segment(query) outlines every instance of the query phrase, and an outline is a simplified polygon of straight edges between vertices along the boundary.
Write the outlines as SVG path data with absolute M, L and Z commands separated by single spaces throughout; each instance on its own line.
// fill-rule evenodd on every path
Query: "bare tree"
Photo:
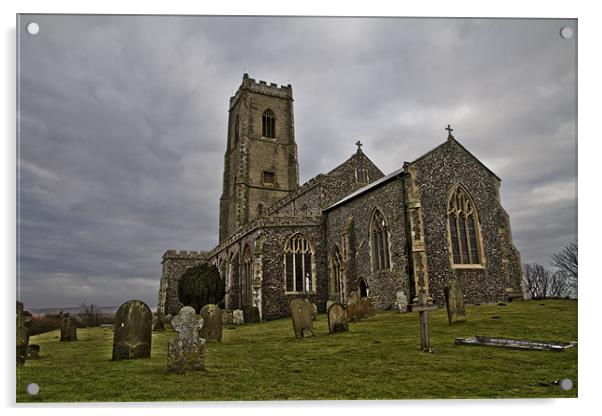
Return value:
M 570 283 L 567 279 L 563 274 L 557 271 L 549 274 L 546 297 L 556 298 L 560 298 L 569 296 L 571 289 Z
M 93 304 L 88 305 L 85 303 L 80 303 L 80 309 L 79 316 L 83 324 L 87 327 L 95 327 L 100 325 L 100 315 L 97 306 Z
M 577 294 L 578 278 L 578 249 L 577 242 L 567 244 L 560 252 L 553 255 L 552 258 L 551 265 L 558 269 L 557 273 L 564 278 L 569 288 L 575 296 Z
M 523 282 L 525 290 L 531 299 L 539 299 L 543 298 L 547 295 L 551 272 L 543 266 L 537 263 L 527 263 L 523 265 L 524 272 L 523 275 Z

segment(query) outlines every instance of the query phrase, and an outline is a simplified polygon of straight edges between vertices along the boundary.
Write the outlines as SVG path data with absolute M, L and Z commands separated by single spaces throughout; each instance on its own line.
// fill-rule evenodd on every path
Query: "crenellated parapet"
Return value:
M 229 110 L 231 110 L 236 104 L 241 97 L 244 91 L 249 91 L 262 94 L 280 98 L 288 99 L 292 100 L 293 92 L 291 84 L 280 86 L 274 83 L 269 84 L 265 81 L 257 81 L 245 73 L 243 76 L 243 80 L 241 85 L 234 96 L 230 98 Z
M 172 250 L 167 250 L 162 257 L 162 262 L 169 259 L 192 260 L 207 260 L 209 251 L 198 251 L 178 250 L 180 251 Z

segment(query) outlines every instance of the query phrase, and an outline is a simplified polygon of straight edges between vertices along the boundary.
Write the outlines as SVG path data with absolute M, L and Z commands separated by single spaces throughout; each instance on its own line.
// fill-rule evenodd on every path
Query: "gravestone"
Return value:
M 224 325 L 232 325 L 233 323 L 233 311 L 228 309 L 222 311 L 222 321 Z
M 307 335 L 312 336 L 314 335 L 310 307 L 308 302 L 304 299 L 297 298 L 292 300 L 290 304 L 290 308 L 294 330 L 296 338 L 302 338 Z
M 165 328 L 163 315 L 160 311 L 155 314 L 155 320 L 153 328 L 153 331 L 158 332 L 166 331 L 165 330 Z
M 364 297 L 359 300 L 360 316 L 361 318 L 365 317 L 374 316 L 376 312 L 376 310 L 373 304 L 369 298 L 368 297 Z
M 77 341 L 77 330 L 76 323 L 75 319 L 68 314 L 64 314 L 61 319 L 60 334 L 60 342 L 71 341 Z
M 233 316 L 232 323 L 235 325 L 240 325 L 244 324 L 244 314 L 243 310 L 237 309 L 233 311 L 232 316 Z
M 330 334 L 338 332 L 344 332 L 348 331 L 348 323 L 347 314 L 346 310 L 344 306 L 337 302 L 333 302 L 328 309 L 328 326 Z
M 30 328 L 32 321 L 32 316 L 30 312 L 23 310 L 23 303 L 17 301 L 16 304 L 16 365 L 24 365 L 26 360 L 29 340 Z
M 150 309 L 144 302 L 137 300 L 130 300 L 121 305 L 117 312 L 115 317 L 112 361 L 128 359 L 150 358 L 151 348 L 152 322 L 152 313 Z
M 461 289 L 457 281 L 454 280 L 449 282 L 446 286 L 444 290 L 446 303 L 447 305 L 448 320 L 450 324 L 454 323 L 463 322 L 466 320 L 465 308 L 463 296 Z
M 182 373 L 188 370 L 204 370 L 204 365 L 205 346 L 206 342 L 200 335 L 200 331 L 203 326 L 203 318 L 196 315 L 195 308 L 188 306 L 184 306 L 173 318 L 171 323 L 178 336 L 170 341 L 168 345 L 168 360 L 167 365 L 170 372 Z
M 317 318 L 317 306 L 313 303 L 309 301 L 310 300 L 306 298 L 305 300 L 307 303 L 309 307 L 311 316 L 311 318 L 314 322 Z
M 260 322 L 259 311 L 258 307 L 252 306 L 248 306 L 243 309 L 243 315 L 245 324 L 246 323 L 255 323 Z
M 407 312 L 408 308 L 408 302 L 407 298 L 405 294 L 401 289 L 400 291 L 396 292 L 396 303 L 395 303 L 400 313 L 404 313 Z
M 163 322 L 164 326 L 166 325 L 170 325 L 173 317 L 173 315 L 169 314 L 168 314 L 163 317 Z
M 28 360 L 33 359 L 40 359 L 40 354 L 39 356 L 40 350 L 40 345 L 34 344 L 29 344 L 27 350 L 27 358 Z
M 203 307 L 200 312 L 200 315 L 203 320 L 203 325 L 200 331 L 200 336 L 208 342 L 211 341 L 222 341 L 222 331 L 223 323 L 222 310 L 217 306 L 213 304 L 208 304 Z
M 329 310 L 331 305 L 335 303 L 336 302 L 332 300 L 328 300 L 326 304 L 326 309 L 327 313 L 328 311 Z

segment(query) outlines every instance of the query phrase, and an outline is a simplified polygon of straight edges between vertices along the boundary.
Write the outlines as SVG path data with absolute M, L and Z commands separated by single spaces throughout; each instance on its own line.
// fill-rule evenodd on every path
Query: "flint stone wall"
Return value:
M 352 262 L 351 267 L 356 272 L 347 274 L 346 278 L 347 298 L 351 291 L 359 291 L 360 278 L 364 278 L 368 286 L 369 296 L 375 306 L 380 309 L 387 309 L 393 307 L 396 301 L 396 292 L 402 290 L 407 293 L 409 282 L 407 267 L 404 203 L 401 181 L 397 179 L 393 179 L 388 182 L 367 192 L 360 196 L 332 209 L 327 212 L 327 233 L 328 253 L 332 253 L 336 244 L 343 250 L 343 235 L 345 226 L 349 218 L 353 218 L 353 228 L 355 247 L 350 247 L 348 255 L 343 259 Z M 371 256 L 370 223 L 375 208 L 379 208 L 386 218 L 389 230 L 389 247 L 391 268 L 386 270 L 373 271 Z
M 456 279 L 468 303 L 482 303 L 505 301 L 507 288 L 513 288 L 514 292 L 521 293 L 520 281 L 521 275 L 518 251 L 512 245 L 508 217 L 501 205 L 499 194 L 500 180 L 455 140 L 449 140 L 413 163 L 417 170 L 416 181 L 421 191 L 421 204 L 424 211 L 424 228 L 431 296 L 437 304 L 445 305 L 444 288 L 449 281 Z M 448 232 L 446 223 L 448 199 L 451 191 L 459 182 L 464 186 L 472 198 L 478 213 L 481 230 L 485 263 L 484 268 L 464 269 L 452 269 L 448 240 Z M 505 270 L 509 271 L 506 277 Z

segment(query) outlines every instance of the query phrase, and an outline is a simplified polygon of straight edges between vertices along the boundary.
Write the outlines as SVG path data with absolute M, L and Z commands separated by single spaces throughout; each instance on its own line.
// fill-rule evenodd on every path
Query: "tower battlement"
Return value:
M 174 250 L 167 250 L 162 257 L 163 261 L 170 259 L 182 259 L 199 260 L 203 260 L 207 258 L 208 251 L 192 251 L 182 250 L 178 251 Z
M 261 80 L 257 81 L 245 73 L 243 75 L 243 79 L 241 85 L 234 96 L 230 98 L 230 102 L 229 109 L 231 110 L 236 104 L 245 90 L 270 96 L 292 100 L 293 93 L 291 84 L 279 86 L 275 83 L 268 84 L 266 81 Z

